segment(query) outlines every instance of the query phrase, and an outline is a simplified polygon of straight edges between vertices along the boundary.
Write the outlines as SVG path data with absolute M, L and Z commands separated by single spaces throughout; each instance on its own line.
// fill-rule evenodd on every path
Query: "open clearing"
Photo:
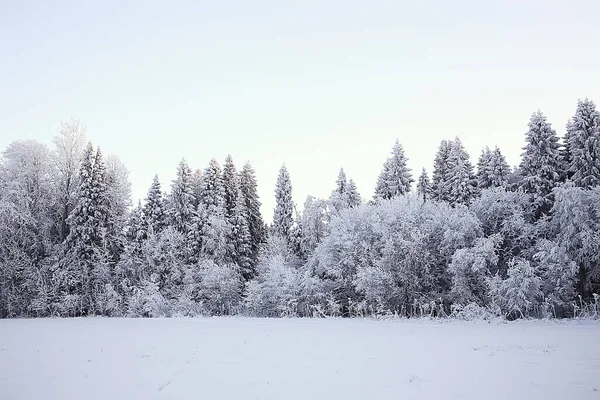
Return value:
M 378 321 L 365 319 L 251 319 L 247 318 L 137 319 L 82 318 L 70 319 L 0 320 L 0 399 L 345 399 L 565 399 L 600 399 L 600 323 L 571 321 L 560 322 L 532 321 L 509 323 L 409 320 Z

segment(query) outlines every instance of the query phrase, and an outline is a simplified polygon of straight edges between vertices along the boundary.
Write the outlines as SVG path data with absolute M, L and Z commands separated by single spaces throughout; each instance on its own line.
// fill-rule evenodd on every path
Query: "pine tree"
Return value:
M 425 168 L 423 168 L 422 171 L 421 175 L 419 177 L 417 184 L 417 191 L 418 197 L 422 199 L 424 203 L 429 198 L 430 194 L 429 195 L 430 189 L 430 183 L 429 178 L 427 172 Z
M 194 196 L 194 200 L 193 204 L 194 208 L 197 208 L 202 198 L 202 172 L 200 169 L 196 169 L 193 174 L 192 177 L 192 189 Z
M 492 160 L 488 166 L 489 170 L 489 176 L 491 176 L 491 187 L 506 187 L 512 172 L 510 167 L 507 162 L 505 156 L 501 152 L 498 146 L 495 147 L 492 153 Z
M 348 203 L 348 207 L 352 208 L 360 206 L 362 202 L 361 197 L 357 189 L 355 182 L 351 179 L 350 179 L 347 186 L 346 191 Z
M 157 175 L 155 175 L 151 186 L 148 192 L 143 209 L 143 223 L 146 237 L 149 234 L 158 234 L 165 226 L 166 220 L 164 199 L 161 190 L 160 182 Z
M 186 234 L 189 228 L 195 210 L 193 205 L 195 201 L 192 183 L 192 173 L 185 159 L 182 159 L 178 167 L 176 179 L 172 181 L 168 204 L 168 214 L 170 224 L 179 232 Z
M 226 262 L 231 262 L 235 259 L 234 248 L 231 237 L 231 225 L 226 216 L 225 207 L 225 192 L 222 173 L 219 163 L 216 159 L 211 159 L 209 165 L 205 170 L 203 174 L 202 202 L 206 209 L 207 219 L 204 225 L 202 238 L 203 248 L 203 253 L 210 258 L 216 263 L 220 265 Z
M 348 195 L 347 191 L 348 187 L 347 177 L 342 167 L 339 172 L 338 176 L 336 180 L 336 187 L 331 194 L 329 200 L 331 207 L 332 213 L 337 214 L 343 210 L 349 207 Z
M 120 291 L 127 296 L 131 295 L 132 291 L 141 285 L 143 277 L 142 266 L 143 268 L 143 244 L 146 238 L 147 231 L 146 229 L 141 201 L 139 201 L 137 206 L 131 210 L 125 229 L 126 245 L 115 270 L 116 281 Z
M 575 114 L 567 126 L 566 145 L 570 157 L 569 171 L 572 175 L 571 180 L 577 187 L 589 188 L 600 185 L 600 114 L 596 109 L 595 104 L 591 101 L 587 99 L 578 102 L 577 109 Z
M 384 164 L 383 169 L 378 179 L 374 197 L 377 199 L 390 199 L 397 196 L 409 193 L 411 189 L 411 184 L 413 181 L 410 169 L 406 166 L 407 160 L 402 146 L 397 139 L 392 150 L 392 155 Z
M 219 212 L 225 215 L 225 192 L 221 168 L 217 160 L 211 159 L 209 165 L 205 170 L 203 176 L 202 197 L 202 201 L 206 206 L 209 213 Z
M 237 197 L 239 186 L 239 178 L 231 155 L 228 155 L 223 169 L 223 186 L 225 214 L 228 219 L 232 220 L 237 201 Z
M 140 200 L 137 206 L 133 208 L 129 214 L 128 223 L 127 221 L 125 236 L 128 243 L 135 243 L 140 245 L 139 247 L 141 248 L 141 243 L 145 240 L 146 234 L 143 207 Z
M 511 171 L 506 159 L 497 146 L 492 150 L 486 146 L 479 158 L 477 166 L 477 186 L 479 190 L 496 187 L 506 187 Z
M 273 220 L 273 228 L 275 233 L 289 241 L 291 240 L 290 232 L 293 222 L 293 210 L 294 208 L 292 196 L 292 186 L 289 174 L 285 165 L 280 168 L 275 190 L 275 197 L 276 203 Z
M 448 158 L 448 169 L 446 173 L 446 177 L 449 188 L 448 197 L 448 201 L 451 205 L 462 204 L 468 205 L 473 197 L 477 194 L 476 178 L 473 171 L 473 167 L 469 160 L 469 156 L 458 137 L 451 143 Z
M 340 194 L 342 194 L 346 193 L 347 188 L 347 184 L 348 184 L 346 175 L 342 167 L 339 172 L 338 176 L 336 180 L 336 192 Z
M 250 236 L 251 250 L 251 259 L 253 267 L 257 265 L 260 247 L 266 240 L 266 233 L 265 226 L 260 209 L 261 205 L 257 190 L 257 183 L 254 170 L 249 162 L 244 165 L 239 177 L 240 183 L 240 188 L 244 201 L 246 210 L 245 214 L 248 222 L 248 227 Z
M 78 202 L 68 220 L 70 227 L 70 231 L 67 241 L 68 256 L 63 260 L 68 264 L 64 267 L 71 271 L 65 294 L 78 295 L 80 307 L 76 313 L 93 314 L 98 311 L 99 305 L 96 301 L 103 291 L 110 278 L 108 267 L 107 242 L 106 237 L 108 213 L 108 203 L 104 178 L 104 166 L 100 149 L 94 157 L 93 147 L 90 142 L 84 153 L 79 175 L 79 187 L 77 191 Z
M 330 213 L 333 215 L 339 215 L 340 212 L 346 209 L 356 207 L 361 204 L 361 199 L 357 189 L 356 185 L 352 179 L 348 180 L 343 169 L 340 169 L 336 183 L 336 187 L 332 192 L 329 199 Z
M 452 145 L 452 141 L 443 140 L 440 144 L 434 160 L 434 167 L 431 185 L 431 198 L 438 201 L 449 201 L 450 197 L 450 188 L 448 180 L 449 162 L 449 156 Z
M 553 189 L 560 184 L 562 162 L 557 135 L 548 122 L 542 112 L 538 110 L 530 117 L 529 129 L 526 135 L 526 145 L 523 150 L 519 171 L 519 190 L 532 195 L 532 202 L 535 209 L 535 217 L 540 218 L 551 210 L 553 202 Z
M 487 145 L 482 151 L 478 160 L 477 165 L 477 183 L 479 189 L 483 189 L 491 187 L 491 178 L 488 174 L 488 166 L 490 163 L 492 157 L 492 153 L 489 147 Z
M 196 264 L 200 260 L 204 247 L 204 235 L 207 230 L 208 220 L 208 215 L 206 207 L 202 202 L 200 202 L 191 220 L 190 228 L 185 238 L 186 246 L 186 256 L 189 264 Z
M 233 210 L 230 221 L 231 227 L 231 237 L 234 249 L 234 263 L 238 265 L 245 280 L 249 280 L 253 277 L 255 272 L 252 263 L 252 254 L 251 237 L 248 222 L 247 210 L 243 194 L 239 188 L 236 198 L 236 204 Z
M 98 148 L 94 159 L 94 163 L 92 171 L 92 186 L 91 190 L 93 199 L 95 203 L 94 211 L 98 232 L 103 228 L 106 228 L 109 222 L 108 220 L 109 212 L 109 200 L 107 196 L 106 173 L 105 166 L 100 148 Z M 99 242 L 100 244 L 100 237 L 98 237 Z

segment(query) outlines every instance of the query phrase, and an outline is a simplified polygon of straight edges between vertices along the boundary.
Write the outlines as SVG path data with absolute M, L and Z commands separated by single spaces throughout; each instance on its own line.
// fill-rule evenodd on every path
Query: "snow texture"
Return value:
M 591 399 L 600 398 L 600 348 L 597 343 L 600 326 L 597 322 L 571 321 L 567 322 L 525 321 L 508 324 L 458 321 L 339 319 L 256 319 L 234 318 L 184 319 L 124 319 L 86 318 L 71 319 L 0 320 L 0 399 L 233 399 L 402 399 Z

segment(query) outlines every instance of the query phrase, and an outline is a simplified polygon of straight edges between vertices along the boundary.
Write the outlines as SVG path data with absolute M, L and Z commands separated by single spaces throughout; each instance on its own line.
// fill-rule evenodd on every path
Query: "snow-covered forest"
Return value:
M 255 173 L 250 162 L 239 167 L 230 156 L 222 164 L 215 159 L 199 170 L 180 160 L 175 181 L 165 183 L 155 176 L 143 201 L 132 205 L 127 167 L 115 156 L 106 156 L 87 140 L 84 125 L 75 119 L 63 125 L 51 148 L 33 140 L 14 141 L 3 151 L 0 161 L 0 317 L 84 316 L 89 315 L 146 317 L 214 315 L 281 316 L 364 316 L 371 315 L 487 317 L 574 317 L 599 314 L 597 299 L 600 292 L 600 114 L 593 101 L 580 100 L 562 138 L 539 110 L 528 121 L 520 164 L 511 168 L 498 147 L 485 147 L 475 162 L 458 137 L 441 142 L 429 171 L 410 171 L 401 140 L 395 143 L 377 178 L 375 194 L 359 194 L 354 181 L 341 170 L 328 199 L 307 198 L 302 208 L 292 202 L 292 178 L 284 165 L 278 172 L 272 225 L 266 225 L 261 214 Z

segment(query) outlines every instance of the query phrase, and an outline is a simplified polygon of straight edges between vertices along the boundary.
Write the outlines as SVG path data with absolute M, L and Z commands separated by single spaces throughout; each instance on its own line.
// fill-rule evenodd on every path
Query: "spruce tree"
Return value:
M 526 135 L 526 145 L 523 149 L 519 171 L 519 189 L 531 195 L 534 208 L 535 217 L 540 218 L 551 210 L 553 203 L 553 189 L 560 184 L 562 162 L 557 135 L 548 122 L 542 112 L 538 110 L 530 117 L 529 129 Z
M 194 196 L 194 200 L 193 205 L 196 209 L 201 201 L 202 195 L 202 172 L 200 169 L 196 169 L 193 174 L 192 177 L 192 189 Z
M 130 211 L 125 230 L 126 245 L 115 270 L 115 280 L 121 293 L 130 297 L 134 289 L 140 287 L 143 278 L 145 278 L 143 268 L 144 264 L 143 260 L 143 245 L 146 239 L 147 231 L 146 229 L 141 201 L 139 201 L 137 206 Z
M 393 147 L 391 157 L 387 159 L 379 176 L 378 179 L 374 197 L 377 199 L 390 199 L 397 196 L 409 193 L 411 189 L 411 184 L 413 181 L 410 169 L 406 166 L 407 160 L 402 146 L 397 139 Z
M 477 183 L 479 189 L 483 189 L 491 187 L 491 178 L 488 174 L 488 166 L 490 163 L 492 157 L 492 153 L 489 147 L 487 145 L 482 151 L 478 160 L 477 165 Z
M 449 156 L 452 142 L 445 140 L 443 140 L 440 144 L 434 160 L 434 166 L 431 185 L 431 198 L 438 201 L 449 201 L 450 197 L 450 188 L 448 180 L 449 162 Z
M 491 187 L 506 187 L 512 172 L 510 167 L 507 162 L 505 157 L 500 150 L 498 146 L 496 146 L 492 152 L 492 158 L 488 166 L 490 179 Z
M 352 208 L 360 206 L 362 202 L 361 197 L 357 189 L 355 182 L 351 179 L 350 179 L 347 186 L 346 190 L 346 194 L 349 208 Z
M 224 215 L 225 199 L 225 192 L 222 174 L 220 165 L 216 159 L 211 159 L 209 165 L 205 170 L 203 176 L 202 197 L 202 201 L 206 206 L 209 213 L 213 213 L 218 212 Z
M 504 156 L 497 146 L 492 150 L 486 146 L 479 158 L 477 166 L 477 186 L 479 190 L 496 187 L 504 187 L 507 185 L 511 170 Z
M 240 173 L 239 179 L 240 183 L 240 190 L 243 197 L 246 210 L 245 215 L 247 219 L 251 246 L 251 258 L 253 266 L 257 265 L 260 247 L 266 240 L 266 233 L 265 226 L 260 209 L 261 205 L 257 190 L 257 183 L 254 170 L 249 162 L 247 162 Z
M 141 245 L 146 237 L 146 230 L 145 226 L 146 224 L 144 216 L 143 207 L 140 200 L 137 206 L 132 209 L 129 215 L 126 227 L 125 236 L 128 243 L 133 244 L 139 249 L 141 250 Z
M 231 155 L 228 155 L 225 162 L 223 170 L 223 182 L 224 204 L 226 217 L 230 220 L 233 218 L 234 210 L 236 206 L 239 186 L 239 178 Z
M 178 167 L 176 179 L 172 181 L 171 188 L 171 192 L 168 199 L 168 213 L 170 225 L 174 227 L 179 233 L 187 234 L 191 220 L 195 211 L 194 204 L 195 201 L 192 183 L 192 173 L 185 159 L 182 159 Z
M 571 181 L 578 187 L 589 188 L 600 185 L 600 114 L 596 109 L 595 104 L 590 100 L 587 99 L 578 101 L 577 109 L 575 114 L 567 126 L 566 145 L 569 154 L 570 162 L 568 166 L 568 171 L 572 174 Z
M 151 186 L 147 194 L 143 208 L 143 223 L 145 231 L 145 235 L 152 234 L 159 234 L 165 226 L 166 219 L 165 210 L 165 206 L 162 192 L 160 182 L 157 175 L 155 175 Z
M 458 136 L 451 144 L 448 156 L 448 169 L 446 173 L 447 184 L 449 188 L 448 201 L 451 205 L 462 204 L 468 205 L 473 197 L 477 194 L 477 182 L 474 174 L 473 167 L 469 159 L 469 155 L 466 151 Z
M 197 264 L 202 255 L 204 247 L 204 236 L 207 229 L 208 219 L 208 215 L 206 207 L 201 201 L 192 217 L 189 230 L 185 238 L 187 263 L 192 264 Z
M 238 265 L 245 280 L 250 280 L 254 275 L 254 271 L 252 261 L 252 254 L 251 237 L 248 222 L 247 210 L 243 194 L 239 188 L 236 198 L 236 204 L 233 210 L 230 221 L 231 227 L 231 239 L 233 244 L 234 256 L 234 263 Z
M 419 177 L 417 184 L 417 193 L 419 198 L 423 200 L 423 202 L 426 202 L 430 195 L 429 193 L 430 191 L 430 184 L 429 177 L 425 168 L 423 168 L 422 171 L 421 175 Z
M 329 200 L 332 209 L 332 213 L 336 214 L 345 209 L 349 207 L 348 195 L 347 191 L 348 187 L 347 177 L 342 167 L 339 172 L 338 176 L 336 180 L 336 187 L 331 194 Z
M 293 222 L 293 212 L 294 208 L 292 196 L 292 186 L 289 174 L 285 165 L 280 168 L 275 190 L 275 198 L 276 202 L 273 220 L 273 229 L 275 233 L 290 242 L 291 237 L 290 232 Z
M 233 262 L 235 257 L 234 252 L 234 247 L 231 237 L 231 226 L 226 216 L 225 207 L 225 192 L 223 182 L 223 177 L 220 165 L 216 159 L 211 159 L 209 165 L 204 171 L 203 175 L 202 202 L 206 209 L 207 218 L 203 228 L 203 234 L 202 238 L 203 248 L 203 253 L 210 258 L 216 263 L 220 265 L 225 262 Z
M 104 179 L 104 166 L 100 150 L 94 155 L 93 147 L 90 142 L 84 152 L 79 174 L 79 186 L 76 194 L 77 204 L 68 219 L 70 227 L 70 232 L 67 238 L 67 257 L 63 259 L 67 273 L 70 277 L 66 283 L 65 294 L 78 295 L 80 307 L 76 314 L 93 314 L 97 312 L 96 298 L 101 294 L 110 277 L 109 273 L 106 234 L 107 230 L 106 223 L 108 216 L 108 204 Z
M 342 167 L 339 172 L 338 176 L 336 180 L 336 192 L 340 194 L 342 194 L 346 193 L 347 185 L 348 184 L 346 175 Z

